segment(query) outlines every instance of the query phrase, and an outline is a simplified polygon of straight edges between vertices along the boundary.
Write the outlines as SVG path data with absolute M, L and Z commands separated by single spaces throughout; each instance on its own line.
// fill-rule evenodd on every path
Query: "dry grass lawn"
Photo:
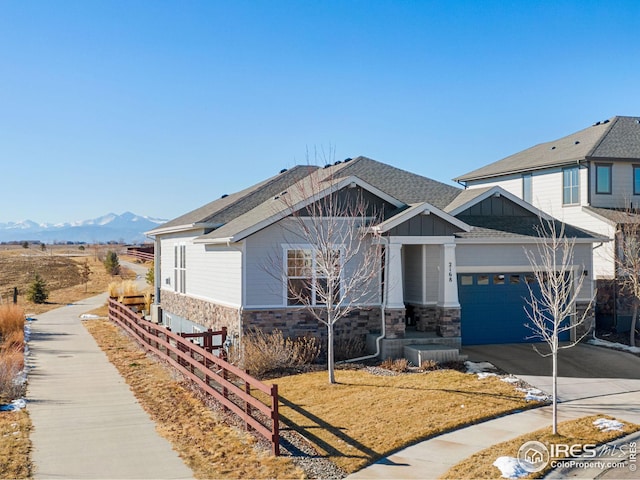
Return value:
M 492 464 L 501 456 L 517 457 L 518 449 L 527 441 L 537 440 L 548 446 L 552 444 L 594 444 L 599 445 L 631 433 L 640 429 L 640 425 L 626 423 L 622 431 L 611 431 L 607 432 L 601 431 L 593 425 L 593 421 L 598 418 L 613 418 L 606 416 L 601 415 L 585 417 L 561 423 L 558 427 L 558 435 L 552 435 L 550 427 L 526 434 L 509 441 L 498 444 L 479 452 L 453 467 L 440 478 L 446 479 L 459 480 L 484 478 L 489 479 L 493 478 L 497 479 L 501 477 L 500 470 Z M 550 465 L 543 470 L 520 478 L 542 478 L 552 469 Z
M 304 473 L 285 457 L 273 458 L 268 450 L 257 448 L 255 437 L 228 426 L 186 388 L 178 382 L 164 366 L 144 353 L 133 340 L 125 335 L 111 322 L 103 320 L 85 321 L 86 327 L 127 382 L 140 403 L 156 423 L 159 433 L 170 441 L 197 478 L 304 478 Z
M 0 412 L 0 478 L 5 479 L 20 479 L 31 478 L 32 474 L 32 468 L 30 458 L 30 454 L 31 444 L 29 438 L 31 427 L 30 419 L 26 411 L 22 410 L 13 412 Z
M 337 385 L 328 385 L 326 372 L 316 372 L 275 379 L 281 398 L 281 414 L 284 421 L 311 441 L 320 451 L 349 474 L 401 448 L 435 435 L 512 411 L 538 405 L 524 400 L 524 394 L 515 390 L 513 386 L 494 377 L 483 379 L 453 370 L 439 370 L 427 373 L 415 373 L 392 376 L 373 375 L 364 370 L 337 370 L 336 375 Z

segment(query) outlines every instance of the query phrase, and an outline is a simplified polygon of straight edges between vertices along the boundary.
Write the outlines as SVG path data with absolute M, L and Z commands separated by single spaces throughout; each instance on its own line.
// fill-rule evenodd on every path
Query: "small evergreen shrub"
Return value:
M 108 251 L 106 255 L 105 259 L 103 263 L 108 274 L 113 275 L 117 275 L 120 273 L 120 269 L 119 258 L 116 252 L 112 251 Z
M 40 275 L 36 273 L 33 282 L 29 286 L 26 296 L 27 300 L 37 304 L 41 304 L 46 302 L 48 298 L 49 294 L 47 286 L 45 281 Z

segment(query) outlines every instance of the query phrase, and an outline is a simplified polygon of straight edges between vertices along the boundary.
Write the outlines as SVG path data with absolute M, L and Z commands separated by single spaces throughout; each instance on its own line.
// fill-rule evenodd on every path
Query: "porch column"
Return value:
M 387 280 L 387 285 L 386 290 L 387 294 L 386 303 L 386 307 L 390 309 L 404 309 L 403 284 L 402 269 L 401 244 L 397 243 L 389 243 L 387 247 L 388 263 L 387 262 L 388 271 L 386 272 Z
M 460 308 L 458 295 L 457 280 L 457 272 L 455 252 L 456 244 L 443 244 L 441 249 L 440 264 L 440 272 L 441 270 L 438 306 L 446 308 Z

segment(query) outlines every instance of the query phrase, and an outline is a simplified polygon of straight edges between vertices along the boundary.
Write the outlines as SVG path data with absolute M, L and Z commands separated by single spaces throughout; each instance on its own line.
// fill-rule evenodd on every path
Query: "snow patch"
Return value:
M 519 478 L 525 476 L 529 474 L 520 464 L 517 458 L 510 457 L 506 456 L 498 457 L 492 465 L 496 467 L 500 470 L 502 474 L 502 478 Z
M 514 384 L 514 383 L 518 383 L 520 380 L 520 379 L 514 376 L 510 375 L 506 377 L 502 377 L 500 380 L 504 382 Z
M 488 370 L 495 370 L 496 368 L 494 365 L 488 362 L 476 362 L 466 361 L 464 362 L 466 369 L 466 373 L 471 373 L 473 374 L 485 372 Z
M 479 372 L 477 373 L 478 379 L 484 379 L 490 377 L 496 377 L 497 375 L 497 374 L 490 372 Z
M 84 320 L 91 319 L 96 319 L 101 318 L 97 315 L 93 314 L 82 314 L 81 316 L 80 314 L 80 319 Z
M 640 353 L 640 347 L 634 347 L 624 344 L 611 342 L 597 338 L 588 339 L 587 343 L 597 346 L 616 349 L 626 351 L 632 353 Z
M 16 399 L 18 400 L 13 400 L 10 404 L 0 405 L 0 411 L 17 411 L 26 408 L 26 400 L 24 399 Z
M 525 393 L 525 401 L 534 401 L 545 402 L 551 399 L 547 394 L 540 390 L 535 388 L 517 388 L 517 390 Z
M 616 420 L 611 420 L 603 418 L 599 418 L 592 423 L 602 431 L 622 431 L 624 424 Z

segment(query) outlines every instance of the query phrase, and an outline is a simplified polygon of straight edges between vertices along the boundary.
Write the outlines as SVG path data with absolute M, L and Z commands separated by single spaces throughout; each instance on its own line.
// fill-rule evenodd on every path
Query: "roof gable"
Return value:
M 393 235 L 428 236 L 433 235 L 451 235 L 455 232 L 462 231 L 470 231 L 471 228 L 463 222 L 448 214 L 428 203 L 424 202 L 413 205 L 372 228 L 379 233 L 389 233 Z

